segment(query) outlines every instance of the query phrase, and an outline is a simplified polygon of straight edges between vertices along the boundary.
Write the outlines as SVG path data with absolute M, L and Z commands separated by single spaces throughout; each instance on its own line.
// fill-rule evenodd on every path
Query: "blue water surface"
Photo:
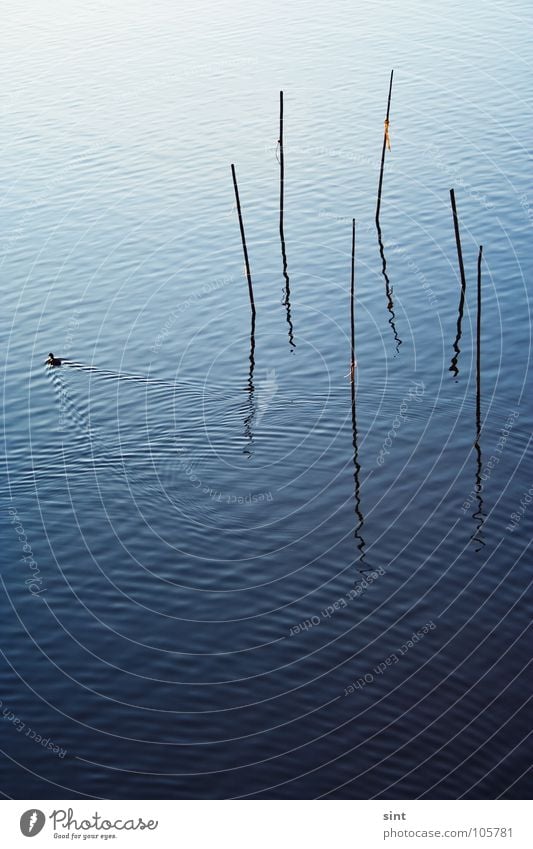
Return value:
M 533 510 L 530 289 L 533 206 L 530 151 L 532 10 L 526 2 L 273 2 L 174 4 L 170 0 L 50 4 L 6 2 L 0 63 L 2 341 L 4 426 L 2 505 L 0 790 L 13 798 L 520 798 L 531 791 L 531 537 Z M 230 166 L 236 165 L 257 313 L 253 327 Z M 279 227 L 279 90 L 284 90 L 285 277 Z M 381 252 L 375 210 L 390 69 L 395 68 L 380 217 Z M 354 394 L 350 382 L 350 260 L 353 217 L 356 221 Z M 449 192 L 454 187 L 467 283 L 458 337 L 461 286 Z M 482 244 L 480 366 L 477 371 L 477 262 Z M 43 365 L 49 350 L 74 362 L 54 370 Z

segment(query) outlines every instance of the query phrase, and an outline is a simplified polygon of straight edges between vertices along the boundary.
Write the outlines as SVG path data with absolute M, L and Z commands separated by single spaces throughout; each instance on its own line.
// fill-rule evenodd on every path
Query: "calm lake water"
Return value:
M 533 517 L 530 289 L 533 204 L 529 142 L 531 119 L 531 8 L 525 3 L 328 2 L 175 5 L 134 0 L 127 4 L 5 4 L 3 34 L 1 226 L 4 441 L 2 489 L 1 791 L 15 798 L 470 798 L 521 797 L 531 792 L 531 534 Z M 236 165 L 257 308 L 254 338 L 230 169 Z M 350 379 L 350 261 L 352 217 L 356 219 L 356 383 L 353 406 Z M 380 219 L 385 270 L 374 219 L 390 68 L 395 70 Z M 279 89 L 284 91 L 286 290 L 279 230 Z M 466 279 L 460 338 L 456 341 L 461 288 L 449 193 L 455 186 Z M 478 245 L 483 244 L 479 406 L 477 410 L 476 335 Z M 42 364 L 49 350 L 76 363 L 53 371 Z

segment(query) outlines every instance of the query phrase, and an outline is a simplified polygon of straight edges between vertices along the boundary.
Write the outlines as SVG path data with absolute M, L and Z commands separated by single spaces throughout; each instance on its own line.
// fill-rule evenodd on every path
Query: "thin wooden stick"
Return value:
M 351 379 L 354 380 L 355 358 L 355 219 L 352 219 L 352 237 L 351 260 L 351 284 L 350 311 L 351 323 Z
M 378 222 L 380 212 L 382 191 L 385 159 L 387 143 L 389 138 L 388 129 L 389 124 L 391 100 L 393 77 L 394 71 L 391 70 L 389 89 L 388 96 L 386 117 L 382 150 L 380 172 L 378 188 L 378 192 L 376 212 L 376 222 Z
M 454 189 L 450 189 L 450 195 L 452 210 L 454 227 L 456 242 L 459 266 L 462 291 L 465 292 L 466 288 L 466 281 L 462 251 L 458 217 L 457 212 Z
M 248 284 L 250 302 L 252 314 L 254 320 L 256 314 L 253 289 L 245 234 L 239 196 L 236 173 L 234 164 L 231 164 L 231 168 L 233 180 L 238 216 L 243 250 L 246 271 Z
M 375 220 L 378 238 L 379 247 L 382 264 L 382 273 L 384 278 L 387 298 L 387 308 L 389 312 L 389 323 L 391 327 L 396 345 L 396 354 L 398 354 L 402 341 L 399 336 L 396 329 L 393 296 L 393 290 L 387 272 L 387 266 L 380 223 L 380 213 L 383 183 L 385 158 L 387 146 L 389 142 L 389 123 L 392 91 L 393 77 L 394 71 L 391 70 L 387 104 L 387 108 L 382 149 L 377 201 Z
M 283 135 L 284 113 L 283 91 L 280 91 L 280 108 L 279 131 L 279 136 L 280 168 L 280 234 L 283 241 L 283 228 L 284 206 L 284 158 Z
M 481 412 L 480 408 L 481 400 L 481 269 L 483 248 L 481 245 L 479 249 L 477 265 L 477 330 L 476 363 L 476 410 L 478 439 L 481 428 Z

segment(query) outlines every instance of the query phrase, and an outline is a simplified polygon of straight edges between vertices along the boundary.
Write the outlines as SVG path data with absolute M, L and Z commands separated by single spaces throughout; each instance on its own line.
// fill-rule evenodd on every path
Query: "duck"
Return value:
M 63 361 L 61 358 L 56 358 L 52 352 L 49 352 L 47 360 L 44 363 L 50 366 L 53 367 L 61 366 Z

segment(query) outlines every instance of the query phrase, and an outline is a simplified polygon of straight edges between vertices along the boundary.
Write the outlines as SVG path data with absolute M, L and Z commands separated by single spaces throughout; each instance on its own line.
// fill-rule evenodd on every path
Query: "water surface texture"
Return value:
M 3 397 L 0 790 L 14 798 L 519 798 L 531 792 L 531 540 L 533 502 L 530 304 L 533 199 L 530 156 L 532 11 L 526 2 L 269 2 L 133 3 L 5 3 L 2 29 L 1 230 Z M 229 164 L 236 165 L 257 313 L 253 328 Z M 355 385 L 350 382 L 350 277 L 352 218 L 356 219 Z M 395 68 L 378 234 L 375 211 L 390 69 Z M 284 90 L 284 221 L 280 240 L 279 90 Z M 454 187 L 466 283 L 463 298 L 449 192 Z M 482 308 L 477 366 L 477 263 L 480 244 Z M 54 370 L 43 366 L 49 350 L 74 362 Z

